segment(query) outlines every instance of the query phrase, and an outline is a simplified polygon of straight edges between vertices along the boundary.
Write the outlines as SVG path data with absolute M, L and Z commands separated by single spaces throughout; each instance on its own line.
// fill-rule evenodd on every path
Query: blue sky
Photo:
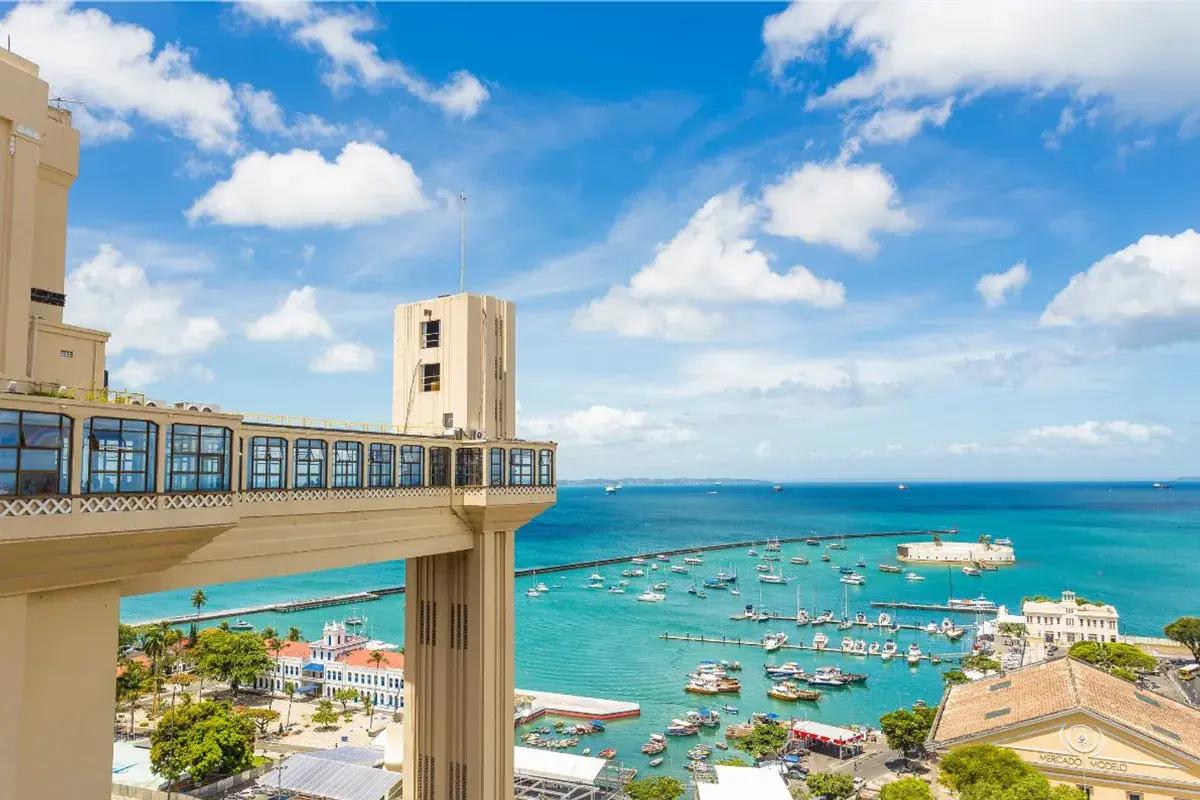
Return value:
M 1193 443 L 1200 433 L 1200 235 L 1195 234 L 1200 157 L 1200 57 L 1186 34 L 1200 22 L 1193 4 L 827 2 L 783 4 L 325 4 L 291 3 L 24 5 L 0 7 L 0 38 L 41 66 L 55 96 L 70 99 L 86 145 L 71 199 L 67 320 L 114 331 L 109 360 L 114 382 L 164 399 L 215 402 L 228 409 L 384 422 L 390 413 L 391 308 L 457 287 L 457 192 L 468 193 L 468 288 L 518 302 L 520 426 L 526 434 L 561 440 L 563 477 L 722 475 L 782 480 L 1166 477 L 1197 473 Z

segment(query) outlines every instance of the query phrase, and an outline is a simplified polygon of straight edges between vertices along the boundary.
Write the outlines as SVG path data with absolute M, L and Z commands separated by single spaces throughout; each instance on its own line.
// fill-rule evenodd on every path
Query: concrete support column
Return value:
M 513 602 L 514 532 L 475 533 L 475 547 L 470 551 L 410 559 L 406 568 L 405 710 L 404 800 L 511 800 L 513 788 L 513 751 L 514 647 Z
M 114 716 L 114 682 L 120 585 L 109 583 L 0 599 L 0 631 L 8 649 L 0 664 L 0 719 L 7 720 L 0 728 L 0 800 L 78 800 L 109 797 L 111 786 L 112 733 Z

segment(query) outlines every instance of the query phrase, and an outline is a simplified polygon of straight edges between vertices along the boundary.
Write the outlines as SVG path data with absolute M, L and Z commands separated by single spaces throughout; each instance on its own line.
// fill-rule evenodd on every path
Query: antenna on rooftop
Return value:
M 465 284 L 465 212 L 467 197 L 464 191 L 458 195 L 460 215 L 460 285 L 459 292 L 463 293 Z

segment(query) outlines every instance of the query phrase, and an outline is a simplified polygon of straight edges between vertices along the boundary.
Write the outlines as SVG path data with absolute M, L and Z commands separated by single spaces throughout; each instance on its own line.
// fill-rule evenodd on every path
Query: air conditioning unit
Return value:
M 182 401 L 174 403 L 175 408 L 196 412 L 213 413 L 219 413 L 221 408 L 217 405 Z
M 142 405 L 153 408 L 163 408 L 170 407 L 171 404 L 164 400 L 154 399 L 146 399 Z
M 443 434 L 444 437 L 457 439 L 461 439 L 463 435 L 463 430 L 460 428 L 445 428 Z

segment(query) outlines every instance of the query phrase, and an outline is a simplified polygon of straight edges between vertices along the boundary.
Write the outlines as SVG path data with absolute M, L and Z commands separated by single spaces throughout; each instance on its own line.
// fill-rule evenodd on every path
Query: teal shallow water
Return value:
M 558 505 L 520 532 L 517 551 L 518 566 L 531 567 L 716 542 L 818 533 L 957 527 L 968 540 L 982 533 L 1014 539 L 1018 565 L 976 579 L 952 572 L 955 596 L 979 595 L 1016 608 L 1025 594 L 1056 594 L 1065 589 L 1118 606 L 1124 633 L 1161 636 L 1162 625 L 1181 615 L 1198 613 L 1196 587 L 1200 585 L 1200 485 L 1156 491 L 1143 484 L 916 484 L 906 493 L 884 485 L 788 486 L 781 494 L 762 486 L 683 487 L 628 487 L 610 498 L 598 487 L 561 488 Z M 546 584 L 563 586 L 535 600 L 522 595 L 532 579 L 517 581 L 517 682 L 523 688 L 631 700 L 643 705 L 641 718 L 612 724 L 606 734 L 584 740 L 594 753 L 610 745 L 633 766 L 644 767 L 646 758 L 636 751 L 649 734 L 688 709 L 731 702 L 742 710 L 792 714 L 834 723 L 877 724 L 879 714 L 921 698 L 934 704 L 941 694 L 940 667 L 786 651 L 773 661 L 797 660 L 808 669 L 831 663 L 871 674 L 866 686 L 826 691 L 819 703 L 784 704 L 765 698 L 764 653 L 754 648 L 659 640 L 664 631 L 757 639 L 768 629 L 780 629 L 808 644 L 814 631 L 786 623 L 754 623 L 728 620 L 746 603 L 762 601 L 783 613 L 795 613 L 797 588 L 804 608 L 841 608 L 843 586 L 836 571 L 818 560 L 821 548 L 784 545 L 782 570 L 795 579 L 789 587 L 758 584 L 751 557 L 742 549 L 706 554 L 700 577 L 710 577 L 720 565 L 734 565 L 741 579 L 742 598 L 713 590 L 706 601 L 685 594 L 690 577 L 669 573 L 664 565 L 652 576 L 671 583 L 665 603 L 637 603 L 637 580 L 624 596 L 584 588 L 591 569 L 542 575 Z M 403 562 L 209 587 L 210 608 L 233 607 L 403 584 Z M 896 539 L 848 541 L 847 563 L 865 557 L 867 584 L 848 589 L 850 611 L 865 610 L 868 600 L 943 603 L 949 593 L 947 570 L 929 567 L 921 584 L 876 571 L 877 563 L 894 561 Z M 704 659 L 742 661 L 743 695 L 709 699 L 683 693 L 686 673 Z M 372 636 L 397 643 L 403 642 L 403 596 L 391 596 L 355 610 L 369 618 Z M 127 620 L 187 612 L 190 589 L 125 599 L 121 611 Z M 286 614 L 261 614 L 249 618 L 256 626 L 299 627 L 313 639 L 326 619 L 351 615 L 349 606 Z M 944 641 L 903 631 L 896 638 L 902 648 L 914 640 L 940 653 L 949 649 Z M 673 743 L 666 771 L 680 771 L 685 746 Z M 900 612 L 901 622 L 941 621 L 936 613 Z M 809 566 L 791 566 L 786 558 L 799 554 L 813 559 Z M 600 569 L 610 583 L 618 580 L 621 566 Z M 826 625 L 825 632 L 836 646 L 842 634 Z

